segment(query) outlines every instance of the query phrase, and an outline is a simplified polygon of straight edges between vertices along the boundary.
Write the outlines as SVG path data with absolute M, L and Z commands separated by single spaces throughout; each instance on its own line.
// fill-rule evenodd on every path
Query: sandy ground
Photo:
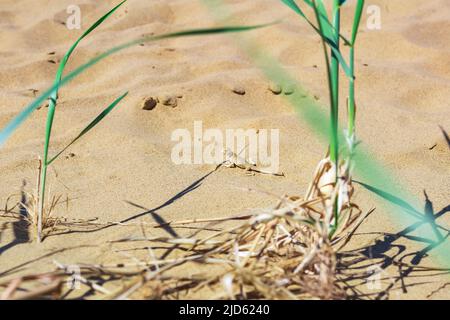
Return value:
M 56 214 L 72 219 L 97 218 L 101 221 L 153 222 L 155 214 L 166 220 L 229 216 L 273 205 L 274 199 L 263 194 L 243 192 L 240 188 L 256 188 L 279 194 L 303 194 L 326 148 L 297 116 L 285 100 L 267 90 L 269 82 L 229 35 L 169 40 L 134 47 L 116 54 L 85 73 L 62 89 L 54 127 L 52 151 L 60 149 L 112 100 L 127 90 L 130 94 L 111 115 L 93 131 L 70 149 L 72 156 L 59 159 L 50 174 L 50 194 L 70 197 L 69 207 L 61 206 Z M 357 58 L 358 98 L 358 136 L 415 196 L 422 198 L 425 189 L 437 213 L 449 205 L 450 183 L 450 159 L 448 146 L 438 126 L 450 131 L 450 42 L 449 29 L 450 5 L 447 0 L 409 0 L 407 5 L 400 1 L 371 0 L 367 3 L 379 5 L 382 13 L 382 30 L 366 30 L 364 14 Z M 78 4 L 82 11 L 83 31 L 118 1 L 46 0 L 1 0 L 0 6 L 0 127 L 4 125 L 34 98 L 32 89 L 43 90 L 51 84 L 58 65 L 47 60 L 58 61 L 82 31 L 67 29 L 62 23 L 67 17 L 66 9 L 69 4 Z M 382 286 L 370 291 L 361 280 L 352 282 L 371 298 L 450 298 L 448 273 L 442 272 L 400 272 L 392 257 L 410 264 L 415 258 L 421 266 L 433 266 L 433 260 L 426 256 L 416 258 L 428 244 L 395 235 L 402 230 L 390 214 L 364 190 L 356 189 L 357 201 L 365 211 L 377 207 L 345 250 L 358 250 L 368 257 L 354 267 L 379 263 L 384 269 Z M 239 169 L 224 168 L 207 176 L 215 166 L 208 165 L 175 165 L 170 161 L 172 131 L 178 128 L 193 129 L 194 120 L 202 120 L 206 128 L 280 128 L 280 168 L 286 176 L 250 175 Z M 23 274 L 54 270 L 53 259 L 66 264 L 129 261 L 140 252 L 121 252 L 107 241 L 141 235 L 140 227 L 113 227 L 98 231 L 81 230 L 47 237 L 43 244 L 37 245 L 27 233 L 16 232 L 10 220 L 3 218 L 0 222 L 0 277 L 4 279 Z M 319 40 L 306 24 L 276 0 L 226 0 L 238 23 L 253 24 L 285 18 L 284 22 L 269 28 L 252 32 L 252 37 L 296 76 L 297 80 L 326 106 L 328 97 L 323 59 Z M 213 26 L 215 21 L 199 0 L 129 0 L 127 4 L 81 44 L 71 59 L 68 70 L 114 45 L 152 33 L 156 34 L 188 28 Z M 12 137 L 0 152 L 0 206 L 4 207 L 9 196 L 19 193 L 25 180 L 29 191 L 34 186 L 38 154 L 42 151 L 46 109 L 42 108 Z M 161 104 L 151 111 L 142 110 L 139 103 L 143 98 L 165 94 L 183 95 L 175 109 Z M 237 95 L 231 91 L 236 85 L 245 88 L 246 95 Z M 449 213 L 441 216 L 438 222 L 449 226 Z M 151 234 L 165 234 L 162 230 L 152 229 Z

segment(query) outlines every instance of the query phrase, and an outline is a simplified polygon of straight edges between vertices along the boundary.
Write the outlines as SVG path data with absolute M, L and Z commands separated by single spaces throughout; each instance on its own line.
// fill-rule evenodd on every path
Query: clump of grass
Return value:
M 48 167 L 55 161 L 73 144 L 92 129 L 106 117 L 119 103 L 129 93 L 127 92 L 122 95 L 113 102 L 105 109 L 76 136 L 76 137 L 54 156 L 50 156 L 49 153 L 54 117 L 57 109 L 58 96 L 63 76 L 64 70 L 72 54 L 80 42 L 111 16 L 114 12 L 127 1 L 123 1 L 98 20 L 85 32 L 76 40 L 66 53 L 61 61 L 56 74 L 53 87 L 49 93 L 48 101 L 48 108 L 44 141 L 44 148 L 42 157 L 39 161 L 37 185 L 35 192 L 29 193 L 27 203 L 21 203 L 20 205 L 25 207 L 27 215 L 24 218 L 28 220 L 31 225 L 35 226 L 37 241 L 41 242 L 45 236 L 43 233 L 44 229 L 55 225 L 57 220 L 51 216 L 60 201 L 61 197 L 52 197 L 46 200 L 47 179 Z M 13 128 L 17 128 L 27 117 L 18 117 L 12 122 Z
M 357 205 L 351 202 L 351 189 L 346 200 L 341 196 L 339 228 L 331 235 L 333 212 L 331 208 L 344 184 L 340 184 L 329 192 L 329 185 L 321 183 L 332 164 L 330 160 L 325 159 L 318 166 L 313 180 L 304 197 L 290 196 L 277 197 L 279 202 L 272 208 L 258 210 L 254 213 L 234 217 L 172 221 L 161 224 L 135 224 L 142 229 L 143 237 L 124 238 L 111 241 L 109 245 L 122 243 L 143 242 L 150 253 L 150 258 L 143 261 L 133 259 L 134 262 L 105 265 L 80 265 L 81 279 L 87 290 L 111 299 L 137 298 L 166 299 L 201 296 L 204 292 L 216 299 L 341 299 L 346 297 L 345 288 L 340 286 L 336 280 L 337 256 L 338 248 L 343 246 L 365 217 Z M 42 275 L 23 277 L 0 285 L 4 287 L 3 295 L 9 299 L 50 297 L 57 298 L 67 295 L 62 285 L 73 276 L 67 268 L 59 263 L 56 271 Z M 171 228 L 189 227 L 201 230 L 188 237 L 147 237 L 147 227 L 156 228 Z M 158 259 L 152 248 L 165 248 L 174 253 L 175 257 L 165 254 Z M 108 279 L 122 279 L 121 284 L 108 286 L 108 290 L 101 286 Z M 192 275 L 189 270 L 192 265 L 201 272 Z M 45 279 L 52 279 L 52 287 L 46 287 Z M 126 227 L 131 225 L 118 223 L 107 223 L 111 225 Z M 257 190 L 246 190 L 253 192 L 262 192 Z
M 39 242 L 42 238 L 42 230 L 51 229 L 55 228 L 58 222 L 58 218 L 52 215 L 55 213 L 55 209 L 63 202 L 62 195 L 56 196 L 54 195 L 46 202 L 45 207 L 41 207 L 41 201 L 39 189 L 40 184 L 39 182 L 42 177 L 43 162 L 39 160 L 38 174 L 36 188 L 33 192 L 27 192 L 23 190 L 24 196 L 19 205 L 25 210 L 25 215 L 21 216 L 20 218 L 27 220 L 29 225 L 33 226 L 32 231 L 36 231 L 36 237 Z M 68 204 L 68 199 L 66 199 L 66 203 Z
M 346 297 L 345 288 L 340 286 L 336 277 L 337 260 L 336 251 L 343 246 L 365 217 L 357 205 L 351 202 L 352 190 L 345 190 L 345 182 L 331 188 L 324 180 L 333 164 L 329 159 L 323 159 L 317 168 L 313 180 L 304 197 L 290 196 L 277 197 L 279 202 L 272 208 L 257 210 L 256 213 L 223 218 L 198 219 L 149 224 L 142 223 L 134 225 L 109 222 L 106 226 L 114 225 L 123 227 L 140 226 L 144 237 L 123 238 L 112 241 L 108 245 L 123 243 L 143 242 L 150 253 L 150 259 L 129 263 L 122 263 L 108 265 L 80 265 L 80 278 L 86 289 L 110 299 L 138 298 L 165 299 L 200 296 L 205 292 L 217 299 L 341 299 Z M 0 284 L 4 289 L 2 295 L 8 299 L 62 297 L 67 294 L 62 285 L 72 279 L 73 275 L 65 266 L 58 264 L 56 271 L 44 274 L 31 275 Z M 200 231 L 186 237 L 147 237 L 147 227 L 156 228 L 171 228 L 190 227 Z M 339 228 L 331 234 L 333 216 L 332 205 L 341 194 L 339 205 Z M 165 248 L 176 256 L 163 254 L 163 258 L 157 258 L 152 248 Z M 121 278 L 121 284 L 108 286 L 108 290 L 99 284 L 109 280 Z M 200 273 L 192 274 L 189 270 L 192 263 Z M 52 287 L 47 284 L 46 279 L 52 279 Z M 246 190 L 253 192 L 262 192 L 257 190 Z M 100 228 L 101 224 L 92 223 Z M 343 173 L 347 168 L 341 167 Z
M 87 290 L 109 299 L 139 298 L 156 299 L 191 298 L 208 291 L 208 296 L 217 299 L 340 299 L 347 297 L 345 289 L 336 282 L 337 248 L 343 246 L 364 218 L 359 208 L 348 199 L 341 197 L 339 229 L 331 236 L 333 213 L 330 209 L 330 203 L 334 203 L 340 188 L 334 188 L 329 192 L 329 185 L 321 183 L 332 164 L 329 159 L 321 161 L 315 173 L 313 180 L 304 197 L 290 196 L 277 197 L 279 201 L 274 207 L 235 217 L 170 221 L 163 224 L 135 224 L 142 229 L 143 237 L 118 239 L 110 242 L 110 246 L 116 243 L 144 242 L 151 254 L 149 259 L 106 265 L 80 265 L 78 278 Z M 61 263 L 54 272 L 25 276 L 0 284 L 3 289 L 2 296 L 6 299 L 41 298 L 57 298 L 68 296 L 64 284 L 73 280 L 73 273 Z M 173 228 L 188 227 L 202 230 L 187 237 L 147 237 L 147 227 L 156 228 Z M 158 259 L 152 248 L 165 248 L 174 252 L 175 256 L 167 255 Z M 132 225 L 108 222 L 107 226 L 112 225 L 127 227 Z M 193 274 L 189 271 L 192 265 L 201 272 Z M 112 282 L 107 289 L 100 284 L 108 281 Z M 246 190 L 252 192 L 261 192 L 257 190 Z M 113 281 L 119 279 L 119 284 Z
M 339 189 L 334 203 L 330 203 L 333 213 L 333 227 L 330 231 L 330 235 L 336 232 L 339 223 L 340 205 L 343 201 L 341 197 L 348 198 L 352 189 L 351 182 L 351 157 L 356 146 L 355 129 L 356 101 L 355 94 L 355 45 L 365 0 L 357 0 L 351 34 L 349 40 L 341 34 L 341 7 L 345 5 L 345 1 L 337 0 L 332 1 L 330 18 L 323 0 L 303 0 L 306 5 L 313 9 L 317 22 L 316 26 L 294 0 L 281 0 L 310 24 L 321 38 L 324 50 L 330 99 L 330 116 L 329 157 L 324 161 L 330 160 L 322 184 L 330 189 Z M 341 67 L 346 75 L 349 83 L 349 89 L 347 103 L 347 127 L 345 136 L 347 145 L 341 148 L 339 138 L 339 119 L 340 71 Z M 344 53 L 341 49 L 341 40 L 349 49 L 349 64 L 344 57 Z
M 46 220 L 48 220 L 51 211 L 54 207 L 51 203 L 46 211 L 46 196 L 47 174 L 49 166 L 63 154 L 70 146 L 87 133 L 100 122 L 101 122 L 106 115 L 111 112 L 128 93 L 125 93 L 118 98 L 104 110 L 65 147 L 53 157 L 49 157 L 49 150 L 50 146 L 53 122 L 57 106 L 59 88 L 64 70 L 70 57 L 80 42 L 92 32 L 115 12 L 115 11 L 127 1 L 123 1 L 98 20 L 85 32 L 78 39 L 69 49 L 64 56 L 57 71 L 54 84 L 55 88 L 49 98 L 48 110 L 46 124 L 43 156 L 39 170 L 40 174 L 38 182 L 37 198 L 37 202 L 30 211 L 37 212 L 37 241 L 41 242 L 43 238 L 43 230 L 47 224 Z
M 200 232 L 185 238 L 147 237 L 142 224 L 144 238 L 119 239 L 109 243 L 144 242 L 147 249 L 152 253 L 152 247 L 166 247 L 171 251 L 177 251 L 176 257 L 157 258 L 154 253 L 144 261 L 133 259 L 133 263 L 125 263 L 105 265 L 80 265 L 81 279 L 86 288 L 109 299 L 140 298 L 165 299 L 191 297 L 208 291 L 208 296 L 217 299 L 340 299 L 345 297 L 345 290 L 336 283 L 336 247 L 342 244 L 358 225 L 356 221 L 361 221 L 360 211 L 353 203 L 346 203 L 342 210 L 346 215 L 346 219 L 341 221 L 340 228 L 330 240 L 329 235 L 331 226 L 332 212 L 322 216 L 334 196 L 324 196 L 317 183 L 312 183 L 305 198 L 285 196 L 279 198 L 276 206 L 250 214 L 226 218 L 203 219 L 187 221 L 174 221 L 166 223 L 172 228 L 201 225 L 203 236 Z M 4 288 L 3 296 L 13 299 L 25 297 L 44 297 L 53 294 L 54 299 L 65 295 L 61 284 L 69 280 L 72 275 L 63 265 L 58 264 L 56 271 L 47 274 L 22 277 L 12 281 L 0 284 Z M 99 284 L 111 278 L 124 280 L 119 283 L 109 285 L 107 290 Z M 45 291 L 47 287 L 41 282 L 46 278 L 54 280 L 51 292 Z M 199 272 L 192 275 L 188 267 L 193 265 Z M 314 181 L 319 181 L 322 173 L 319 169 Z M 243 221 L 231 227 L 230 222 Z M 160 225 L 152 227 L 168 227 Z
M 37 180 L 36 187 L 28 190 L 26 181 L 24 180 L 20 193 L 10 195 L 6 200 L 4 208 L 0 210 L 0 217 L 10 219 L 14 226 L 21 234 L 26 235 L 27 242 L 33 234 L 33 238 L 37 238 L 38 223 L 41 222 L 41 230 L 47 230 L 46 235 L 51 234 L 56 234 L 68 232 L 76 230 L 93 230 L 97 218 L 85 219 L 69 219 L 56 214 L 63 206 L 68 212 L 70 200 L 69 197 L 61 194 L 49 197 L 42 211 L 41 219 L 39 222 L 39 196 L 38 189 L 42 166 L 42 162 L 40 159 L 38 162 Z

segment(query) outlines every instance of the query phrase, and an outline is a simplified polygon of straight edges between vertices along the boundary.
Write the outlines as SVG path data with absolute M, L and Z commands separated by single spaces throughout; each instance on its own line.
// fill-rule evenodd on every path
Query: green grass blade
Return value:
M 45 136 L 43 158 L 43 164 L 40 178 L 39 197 L 38 228 L 38 242 L 41 242 L 42 233 L 42 217 L 44 209 L 44 203 L 46 187 L 46 181 L 48 162 L 48 157 L 51 135 L 57 102 L 60 82 L 66 65 L 71 55 L 81 40 L 87 36 L 120 7 L 127 0 L 124 0 L 97 21 L 75 41 L 64 56 L 58 68 L 55 79 L 55 88 L 51 93 L 49 99 L 49 103 L 47 115 Z
M 406 212 L 411 215 L 417 218 L 422 219 L 421 213 L 416 210 L 415 208 L 405 201 L 399 197 L 396 196 L 390 193 L 373 186 L 367 184 L 362 182 L 353 180 L 353 182 L 354 182 L 360 185 L 366 189 L 382 198 L 387 201 L 401 208 Z
M 355 135 L 354 137 L 355 129 L 356 106 L 355 97 L 355 76 L 354 78 L 355 70 L 355 45 L 356 39 L 360 24 L 362 12 L 364 7 L 364 0 L 358 0 L 356 5 L 354 19 L 352 29 L 352 35 L 349 55 L 350 71 L 353 75 L 349 81 L 348 111 L 348 128 L 347 133 L 348 137 L 348 141 L 350 149 L 353 149 L 355 140 Z
M 298 6 L 294 0 L 280 0 L 295 12 L 305 19 L 311 27 L 313 27 L 316 32 L 320 34 L 319 30 L 306 16 L 303 10 Z M 329 23 L 327 24 L 330 28 L 334 30 L 334 29 L 331 23 L 328 18 L 325 8 L 324 8 L 319 11 L 323 12 L 319 15 L 324 18 L 324 22 L 326 19 Z M 339 34 L 340 38 L 343 40 L 346 45 L 350 45 L 350 41 L 345 37 L 341 34 Z M 306 3 L 312 8 L 314 8 L 313 1 L 309 0 L 302 0 Z M 332 42 L 332 38 L 328 38 L 327 42 Z
M 335 47 L 331 47 L 331 49 L 339 63 L 347 77 L 349 78 L 353 78 L 354 77 L 349 66 L 338 49 Z
M 49 105 L 48 109 L 46 125 L 46 132 L 44 150 L 44 166 L 47 161 L 51 134 L 57 101 L 60 81 L 67 63 L 71 55 L 80 42 L 100 25 L 116 11 L 120 7 L 128 0 L 124 0 L 119 4 L 103 16 L 87 29 L 73 44 L 66 53 L 61 61 L 58 69 L 56 75 L 55 82 L 56 88 L 52 93 L 50 97 Z
M 118 98 L 98 115 L 95 119 L 78 134 L 70 143 L 59 152 L 50 160 L 48 161 L 47 165 L 49 165 L 55 160 L 65 151 L 78 140 L 92 129 L 100 122 L 118 105 L 121 100 L 125 98 L 128 94 L 128 92 L 127 92 Z
M 322 40 L 323 48 L 325 60 L 327 73 L 329 94 L 330 102 L 330 106 L 332 109 L 333 103 L 333 98 L 332 91 L 333 93 L 332 82 L 331 65 L 327 47 L 325 42 L 322 37 Z M 313 7 L 319 27 L 319 31 L 323 32 L 323 29 L 322 20 L 320 17 L 320 13 L 317 6 L 315 5 L 315 1 Z M 334 149 L 334 143 L 335 137 L 333 129 L 332 131 L 333 126 L 331 124 L 330 129 L 330 134 L 329 132 L 330 138 L 329 140 L 330 144 L 330 151 Z
M 241 32 L 253 30 L 260 28 L 266 27 L 279 22 L 274 22 L 266 24 L 249 26 L 233 26 L 202 29 L 195 29 L 171 33 L 155 36 L 151 36 L 131 41 L 115 47 L 97 56 L 86 63 L 78 67 L 61 79 L 59 85 L 55 84 L 44 92 L 28 105 L 0 131 L 0 148 L 15 131 L 31 115 L 33 111 L 41 105 L 57 88 L 65 85 L 87 69 L 95 65 L 106 58 L 118 52 L 130 47 L 144 42 L 148 42 L 160 40 L 168 38 L 207 35 L 237 32 Z
M 304 13 L 301 9 L 296 3 L 294 0 L 280 0 L 289 7 L 295 12 L 304 18 L 308 21 L 309 21 L 305 14 Z
M 69 58 L 75 49 L 81 41 L 82 40 L 92 32 L 99 26 L 107 19 L 119 8 L 128 0 L 124 0 L 115 7 L 112 9 L 98 20 L 85 31 L 70 48 L 65 55 L 62 60 L 59 67 L 57 74 L 56 81 L 59 81 L 61 78 L 65 67 Z
M 320 18 L 321 28 L 321 32 L 323 32 L 327 38 L 332 39 L 333 35 L 333 27 L 328 17 L 328 15 L 322 0 L 304 0 L 304 2 L 308 4 L 315 11 L 317 11 L 316 16 L 318 16 L 318 21 Z
M 358 0 L 356 5 L 355 14 L 352 30 L 351 45 L 352 46 L 354 46 L 359 28 L 360 23 L 364 6 L 365 0 Z
M 305 19 L 309 25 L 313 28 L 330 47 L 333 53 L 336 57 L 343 69 L 348 78 L 352 78 L 353 76 L 349 67 L 342 55 L 337 47 L 337 42 L 333 38 L 328 36 L 328 32 L 329 33 L 324 25 L 322 30 L 314 25 L 306 16 L 299 6 L 298 6 L 294 0 L 280 0 L 295 12 Z M 328 21 L 327 25 L 329 25 L 330 32 L 335 33 L 334 29 L 329 21 Z M 345 44 L 350 42 L 339 34 L 339 37 L 344 39 Z M 319 15 L 324 22 L 327 22 L 323 18 L 323 13 L 322 15 L 319 10 Z M 325 8 L 321 9 L 325 11 Z
M 294 0 L 280 0 L 296 13 L 306 20 L 307 23 L 322 37 L 326 36 L 319 29 L 319 28 L 314 25 L 308 18 L 305 14 L 303 10 L 298 6 Z M 333 42 L 332 39 L 327 37 L 327 42 Z M 312 2 L 310 1 L 304 1 L 306 2 L 312 6 Z
M 332 17 L 334 30 L 333 34 L 333 38 L 335 41 L 336 46 L 332 48 L 331 61 L 331 76 L 332 98 L 330 118 L 331 118 L 331 129 L 332 135 L 330 143 L 330 159 L 334 164 L 336 169 L 335 176 L 335 183 L 338 183 L 339 153 L 339 93 L 339 65 L 342 64 L 339 45 L 340 39 L 339 35 L 340 31 L 341 18 L 340 11 L 340 0 L 334 0 L 333 7 Z M 339 215 L 337 204 L 339 200 L 339 194 L 336 198 L 335 203 L 333 208 L 334 212 L 334 224 L 330 232 L 330 237 L 335 233 L 338 227 Z M 340 53 L 337 55 L 333 49 Z

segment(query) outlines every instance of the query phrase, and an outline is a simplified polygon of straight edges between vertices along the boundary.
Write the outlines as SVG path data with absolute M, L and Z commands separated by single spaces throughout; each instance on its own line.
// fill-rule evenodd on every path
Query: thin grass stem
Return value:
M 335 166 L 335 185 L 337 184 L 339 171 L 339 136 L 338 132 L 339 128 L 338 124 L 339 122 L 339 61 L 333 49 L 331 52 L 331 80 L 332 94 L 331 117 L 331 130 L 330 153 L 330 158 Z M 333 5 L 333 35 L 336 48 L 339 52 L 340 44 L 340 39 L 339 35 L 340 31 L 340 0 L 334 0 Z M 334 216 L 334 224 L 332 228 L 331 234 L 334 234 L 338 227 L 339 214 L 337 204 L 339 200 L 337 196 L 333 206 Z

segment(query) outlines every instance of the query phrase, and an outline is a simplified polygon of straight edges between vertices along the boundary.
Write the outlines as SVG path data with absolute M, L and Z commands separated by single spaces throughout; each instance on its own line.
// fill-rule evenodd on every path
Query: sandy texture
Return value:
M 97 218 L 101 221 L 153 222 L 156 216 L 166 220 L 229 216 L 272 205 L 275 200 L 263 194 L 243 192 L 240 188 L 256 188 L 279 194 L 303 194 L 326 148 L 297 116 L 282 95 L 274 95 L 268 89 L 269 82 L 229 36 L 207 36 L 163 41 L 134 47 L 110 57 L 62 89 L 54 129 L 52 152 L 59 150 L 108 104 L 125 91 L 130 92 L 119 108 L 93 131 L 70 149 L 72 156 L 59 158 L 50 173 L 50 194 L 70 197 L 68 209 L 61 205 L 57 214 L 72 219 Z M 367 31 L 364 16 L 357 57 L 358 99 L 358 136 L 415 196 L 422 198 L 425 188 L 437 212 L 449 205 L 450 183 L 450 150 L 438 126 L 450 131 L 450 46 L 449 29 L 450 5 L 447 0 L 419 1 L 372 0 L 367 2 L 380 5 L 382 12 L 382 30 Z M 82 31 L 69 30 L 61 23 L 67 16 L 65 10 L 69 4 L 80 4 L 84 30 L 118 1 L 44 0 L 2 0 L 0 6 L 0 128 L 34 98 L 32 89 L 43 90 L 51 84 L 58 65 L 47 61 L 58 61 Z M 366 191 L 357 188 L 357 199 L 363 209 L 378 208 L 363 225 L 346 250 L 359 250 L 368 257 L 357 265 L 380 263 L 385 270 L 382 287 L 370 292 L 361 281 L 354 280 L 357 290 L 368 293 L 370 298 L 450 298 L 447 284 L 450 279 L 444 272 L 400 272 L 391 257 L 410 264 L 415 256 L 420 265 L 433 266 L 431 258 L 416 256 L 427 244 L 395 235 L 402 230 L 393 219 Z M 175 165 L 170 161 L 172 131 L 178 128 L 193 129 L 194 120 L 201 120 L 207 128 L 280 128 L 280 166 L 286 177 L 262 175 L 249 176 L 242 170 L 225 168 L 208 175 L 214 167 L 209 165 Z M 0 278 L 54 269 L 53 259 L 67 264 L 130 261 L 132 255 L 141 256 L 147 252 L 119 252 L 108 241 L 141 234 L 140 227 L 112 227 L 98 231 L 81 230 L 48 237 L 41 246 L 31 242 L 6 219 L 0 219 Z M 232 0 L 227 2 L 238 23 L 253 24 L 286 18 L 283 23 L 263 30 L 253 31 L 251 36 L 280 61 L 326 107 L 328 98 L 323 59 L 319 40 L 306 24 L 276 0 Z M 212 26 L 215 22 L 200 1 L 184 0 L 132 0 L 81 44 L 70 61 L 69 70 L 112 46 L 134 38 L 187 28 Z M 10 195 L 19 193 L 24 179 L 29 190 L 34 186 L 38 156 L 42 151 L 46 108 L 40 108 L 0 151 L 0 207 L 4 206 Z M 152 110 L 141 110 L 140 103 L 144 97 L 182 94 L 175 109 L 159 104 Z M 449 226 L 450 212 L 439 217 L 439 223 Z M 245 88 L 246 95 L 231 92 L 236 85 Z M 151 234 L 165 234 L 161 229 L 149 229 Z

